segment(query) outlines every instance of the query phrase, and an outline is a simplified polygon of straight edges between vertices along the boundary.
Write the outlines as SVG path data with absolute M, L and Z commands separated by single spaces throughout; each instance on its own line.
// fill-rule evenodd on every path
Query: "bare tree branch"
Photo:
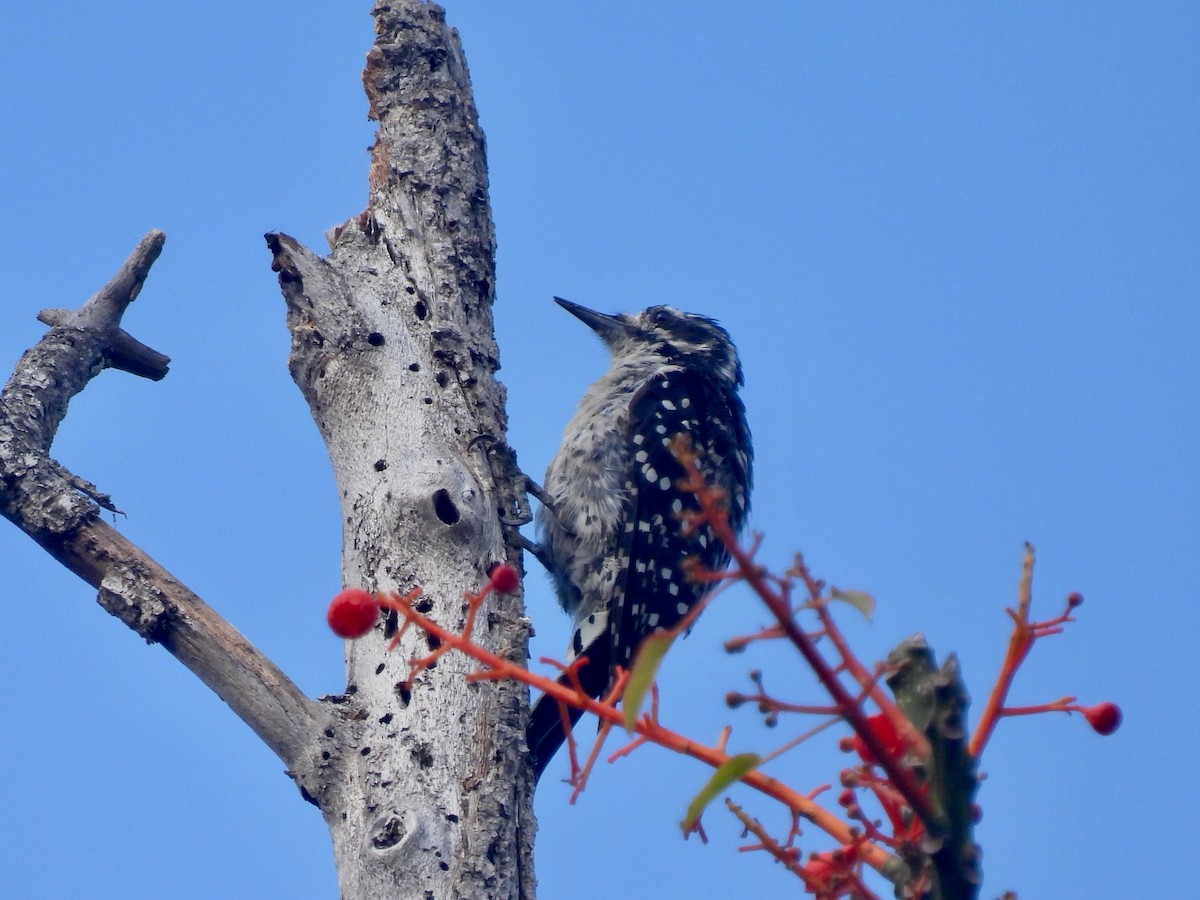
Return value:
M 203 601 L 101 519 L 97 505 L 115 512 L 115 505 L 99 489 L 49 457 L 49 450 L 70 402 L 105 367 L 119 368 L 157 381 L 166 374 L 168 358 L 138 342 L 119 327 L 122 315 L 140 290 L 166 239 L 161 231 L 152 231 L 142 240 L 115 277 L 77 311 L 45 310 L 38 317 L 53 327 L 20 361 L 0 395 L 0 512 L 70 570 L 99 591 L 99 603 L 151 643 L 160 643 L 220 696 L 295 773 L 306 773 L 328 715 L 320 705 L 306 698 L 288 678 Z
M 146 235 L 114 277 L 78 310 L 48 309 L 40 311 L 37 318 L 47 325 L 72 327 L 93 331 L 102 337 L 102 349 L 108 366 L 157 381 L 165 377 L 168 370 L 169 358 L 140 343 L 118 327 L 127 307 L 138 295 L 151 267 L 160 254 L 165 240 L 165 233 L 155 230 Z

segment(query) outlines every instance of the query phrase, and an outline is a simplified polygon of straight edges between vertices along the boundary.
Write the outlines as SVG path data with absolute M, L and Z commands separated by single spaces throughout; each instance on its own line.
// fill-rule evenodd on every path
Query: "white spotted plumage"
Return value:
M 676 487 L 683 471 L 668 449 L 676 434 L 689 433 L 708 482 L 727 491 L 731 524 L 738 530 L 748 514 L 752 451 L 739 390 L 743 379 L 739 359 L 726 331 L 710 319 L 658 305 L 635 315 L 608 316 L 559 299 L 559 303 L 590 326 L 605 342 L 613 356 L 609 370 L 587 390 L 565 431 L 563 443 L 548 468 L 538 523 L 542 558 L 551 573 L 560 602 L 575 621 L 568 656 L 587 655 L 590 662 L 579 672 L 588 692 L 597 697 L 609 684 L 613 665 L 628 666 L 641 640 L 654 630 L 674 627 L 706 590 L 687 579 L 682 560 L 695 555 L 706 568 L 719 569 L 727 563 L 726 550 L 703 529 L 685 539 L 678 516 L 696 506 L 694 497 Z M 538 704 L 530 720 L 529 743 L 540 773 L 563 738 L 555 704 Z

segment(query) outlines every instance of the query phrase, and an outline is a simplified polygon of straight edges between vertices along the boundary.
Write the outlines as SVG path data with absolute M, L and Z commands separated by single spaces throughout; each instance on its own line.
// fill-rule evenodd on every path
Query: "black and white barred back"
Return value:
M 656 630 L 673 628 L 708 589 L 687 579 L 682 563 L 694 555 L 704 567 L 720 570 L 728 563 L 728 553 L 705 527 L 685 539 L 679 515 L 697 506 L 694 496 L 677 488 L 684 471 L 668 450 L 674 436 L 689 434 L 707 482 L 726 490 L 731 525 L 739 530 L 748 515 L 752 457 L 749 432 L 738 390 L 743 380 L 740 362 L 727 332 L 712 319 L 659 305 L 635 315 L 605 315 L 556 297 L 557 302 L 596 331 L 612 353 L 610 370 L 587 390 L 547 471 L 538 523 L 542 561 L 549 567 L 561 605 L 575 619 L 568 657 L 588 656 L 579 678 L 590 695 L 601 696 L 611 684 L 613 665 L 628 666 L 643 638 Z M 527 737 L 539 776 L 565 737 L 556 703 L 542 699 L 532 713 Z

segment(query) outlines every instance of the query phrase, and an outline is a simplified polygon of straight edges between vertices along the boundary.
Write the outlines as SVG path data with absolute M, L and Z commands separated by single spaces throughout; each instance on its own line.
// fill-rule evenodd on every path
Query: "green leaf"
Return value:
M 661 662 L 672 642 L 671 634 L 664 632 L 654 632 L 645 638 L 639 647 L 631 667 L 622 702 L 622 708 L 624 715 L 624 725 L 627 732 L 632 733 L 645 698 L 655 680 Z
M 875 606 L 875 600 L 872 595 L 864 591 L 848 590 L 844 591 L 835 587 L 830 590 L 831 598 L 845 602 L 857 609 L 869 622 L 872 618 Z
M 745 753 L 733 756 L 715 770 L 710 779 L 690 803 L 681 826 L 685 834 L 690 833 L 705 809 L 720 792 L 739 780 L 759 764 L 760 758 L 757 754 Z

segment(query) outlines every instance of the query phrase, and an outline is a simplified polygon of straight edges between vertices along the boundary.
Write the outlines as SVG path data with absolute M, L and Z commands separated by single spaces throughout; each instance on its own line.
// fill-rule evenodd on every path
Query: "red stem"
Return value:
M 456 649 L 491 670 L 537 688 L 553 698 L 592 713 L 605 722 L 624 727 L 624 715 L 611 703 L 604 703 L 561 685 L 555 680 L 533 673 L 490 652 L 417 612 L 400 596 L 386 598 L 389 606 L 418 627 L 442 641 L 442 648 Z M 742 778 L 743 783 L 782 804 L 794 815 L 804 817 L 843 845 L 855 842 L 854 830 L 838 817 L 782 782 L 755 769 Z M 715 769 L 730 761 L 731 755 L 719 749 L 698 743 L 662 726 L 646 715 L 635 724 L 635 731 L 654 743 L 701 761 Z M 859 843 L 857 847 L 865 862 L 881 872 L 894 859 L 886 850 L 872 843 Z M 421 660 L 412 660 L 409 665 L 419 664 Z
M 842 684 L 835 673 L 810 639 L 796 623 L 786 602 L 768 586 L 764 572 L 743 549 L 731 529 L 723 509 L 718 506 L 714 491 L 705 485 L 690 448 L 684 448 L 678 455 L 688 474 L 690 483 L 683 485 L 694 492 L 701 507 L 701 516 L 719 540 L 725 545 L 736 564 L 739 575 L 747 582 L 772 613 L 788 638 L 804 658 L 840 710 L 842 715 L 896 788 L 919 817 L 931 835 L 944 834 L 945 827 L 912 771 L 898 760 L 877 737 L 862 710 Z
M 979 758 L 1001 716 L 1004 704 L 1016 673 L 1034 643 L 1034 633 L 1029 624 L 1029 612 L 1031 604 L 1031 584 L 1034 561 L 1034 547 L 1026 542 L 1019 591 L 1018 611 L 1008 610 L 1014 624 L 1000 672 L 968 747 L 968 751 L 975 759 Z

